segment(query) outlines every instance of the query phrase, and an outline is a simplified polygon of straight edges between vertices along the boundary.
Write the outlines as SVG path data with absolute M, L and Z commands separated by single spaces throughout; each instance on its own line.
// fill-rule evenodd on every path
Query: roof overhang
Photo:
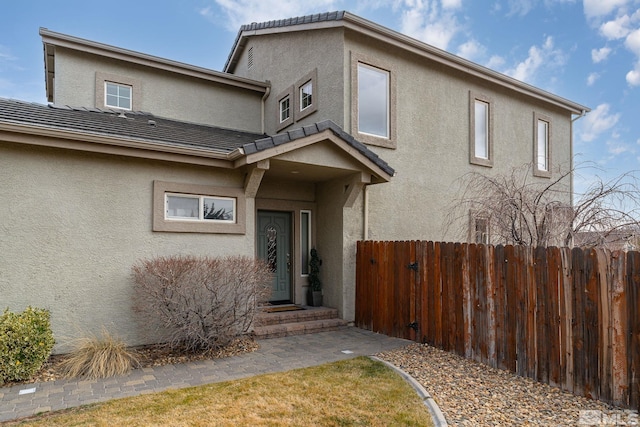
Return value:
M 392 46 L 397 49 L 401 49 L 431 60 L 464 73 L 490 82 L 497 85 L 554 105 L 573 114 L 581 115 L 591 110 L 587 107 L 571 101 L 465 59 L 400 33 L 348 12 L 341 12 L 333 19 L 291 24 L 291 20 L 275 21 L 268 23 L 273 25 L 254 24 L 243 26 L 236 39 L 224 68 L 224 72 L 233 72 L 246 45 L 251 37 L 263 35 L 341 27 L 358 33 Z
M 145 139 L 103 134 L 22 123 L 0 122 L 0 142 L 6 142 L 78 151 L 199 165 L 227 169 L 251 169 L 257 166 L 268 171 L 270 176 L 306 181 L 321 182 L 341 177 L 359 175 L 359 181 L 365 184 L 375 184 L 389 181 L 393 175 L 393 170 L 371 152 L 360 150 L 350 141 L 337 134 L 334 124 L 310 135 L 296 138 L 272 147 L 248 153 L 242 147 L 228 152 L 207 148 L 184 146 Z
M 281 178 L 315 182 L 321 182 L 355 174 L 362 174 L 364 183 L 371 184 L 388 182 L 393 176 L 393 172 L 383 168 L 356 149 L 329 128 L 318 133 L 301 138 L 238 158 L 234 162 L 235 167 L 263 164 L 268 161 L 270 175 Z
M 44 48 L 45 74 L 47 101 L 54 102 L 54 93 L 55 61 L 56 47 L 61 47 L 98 55 L 131 63 L 150 67 L 225 85 L 241 88 L 262 94 L 266 93 L 269 84 L 208 69 L 133 51 L 59 33 L 41 27 L 39 33 L 42 39 Z

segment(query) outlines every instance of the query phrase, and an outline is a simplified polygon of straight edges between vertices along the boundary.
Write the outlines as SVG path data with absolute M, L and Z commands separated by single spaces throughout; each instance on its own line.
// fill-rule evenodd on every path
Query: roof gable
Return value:
M 250 37 L 268 34 L 302 31 L 309 31 L 331 27 L 344 27 L 381 42 L 390 44 L 399 49 L 403 49 L 468 74 L 517 92 L 554 105 L 568 111 L 573 114 L 582 114 L 591 110 L 587 107 L 528 84 L 425 43 L 345 11 L 339 11 L 251 24 L 242 26 L 233 45 L 223 71 L 233 73 L 244 47 Z

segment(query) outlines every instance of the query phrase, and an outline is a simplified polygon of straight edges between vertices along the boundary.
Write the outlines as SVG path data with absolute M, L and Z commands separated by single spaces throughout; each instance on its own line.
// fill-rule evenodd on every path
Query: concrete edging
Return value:
M 423 402 L 428 409 L 432 417 L 435 427 L 447 427 L 448 424 L 443 414 L 435 401 L 424 387 L 410 375 L 401 369 L 390 363 L 375 356 L 369 356 L 370 359 L 384 363 L 387 366 L 392 369 L 405 379 L 414 389 L 423 401 Z

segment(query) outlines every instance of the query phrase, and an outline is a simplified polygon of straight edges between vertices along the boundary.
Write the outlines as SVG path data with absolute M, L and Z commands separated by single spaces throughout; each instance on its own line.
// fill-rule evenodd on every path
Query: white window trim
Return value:
M 287 88 L 278 95 L 277 100 L 277 119 L 276 132 L 278 132 L 294 123 L 294 118 L 295 109 L 294 92 L 294 86 L 292 85 Z M 281 117 L 280 114 L 281 101 L 288 97 L 290 101 L 290 111 L 289 118 L 283 121 L 280 120 Z
M 153 231 L 164 232 L 203 233 L 238 234 L 246 234 L 246 197 L 242 188 L 233 188 L 159 181 L 154 181 L 153 186 Z M 234 222 L 223 220 L 200 220 L 185 218 L 166 218 L 166 194 L 174 194 L 184 196 L 222 198 L 235 199 Z
M 165 192 L 165 220 L 170 221 L 187 221 L 210 222 L 215 222 L 229 224 L 236 224 L 237 204 L 237 199 L 230 197 L 226 197 L 214 195 L 199 195 L 180 193 Z M 167 215 L 168 198 L 171 196 L 196 199 L 198 200 L 198 218 L 184 217 L 172 217 Z M 233 206 L 233 218 L 229 220 L 225 220 L 209 219 L 203 218 L 203 206 L 206 198 L 213 199 L 218 199 L 231 201 Z
M 533 132 L 533 175 L 538 177 L 551 178 L 552 174 L 551 172 L 552 168 L 552 122 L 550 117 L 543 114 L 534 113 Z M 547 123 L 547 138 L 546 142 L 547 146 L 547 170 L 542 170 L 538 168 L 538 121 L 542 121 Z
M 494 163 L 493 138 L 493 125 L 494 121 L 493 114 L 494 107 L 492 99 L 488 96 L 470 91 L 469 96 L 469 161 L 471 164 L 488 167 L 493 167 Z M 487 150 L 488 158 L 477 157 L 476 154 L 475 113 L 475 106 L 477 100 L 488 105 L 488 125 L 486 130 L 487 132 Z
M 95 79 L 95 107 L 102 109 L 107 108 L 116 110 L 131 111 L 142 111 L 142 86 L 140 80 L 134 78 L 101 72 L 96 72 Z M 129 110 L 106 105 L 106 82 L 108 82 L 131 87 L 131 107 Z
M 317 78 L 317 69 L 314 69 L 296 82 L 295 89 L 296 96 L 294 98 L 294 121 L 299 121 L 318 110 L 318 96 L 319 94 Z M 312 86 L 312 103 L 302 110 L 301 95 L 301 89 L 310 82 Z
M 132 110 L 133 102 L 133 87 L 129 85 L 108 81 L 104 81 L 104 94 L 105 92 L 104 101 L 105 103 L 103 107 L 120 109 L 130 111 Z M 112 84 L 118 88 L 128 88 L 130 96 L 129 99 L 129 103 L 130 107 L 121 107 L 117 105 L 108 105 L 108 93 L 107 86 Z M 118 94 L 117 99 L 119 102 L 122 97 Z
M 396 112 L 397 99 L 396 88 L 396 71 L 392 64 L 377 59 L 373 60 L 362 54 L 351 52 L 351 132 L 359 141 L 369 145 L 395 149 L 397 145 Z M 358 89 L 358 65 L 361 64 L 387 72 L 389 76 L 389 97 L 388 137 L 383 137 L 362 132 L 359 131 L 359 110 L 358 102 L 359 98 Z

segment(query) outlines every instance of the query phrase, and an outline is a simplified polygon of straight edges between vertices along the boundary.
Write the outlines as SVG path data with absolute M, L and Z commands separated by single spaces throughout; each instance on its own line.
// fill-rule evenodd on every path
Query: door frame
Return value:
M 311 231 L 310 248 L 313 247 L 316 240 L 316 226 L 317 220 L 314 216 L 316 211 L 316 203 L 310 202 L 295 201 L 255 198 L 255 252 L 258 257 L 258 212 L 263 211 L 286 212 L 290 213 L 292 221 L 291 243 L 292 258 L 291 267 L 291 301 L 296 304 L 303 305 L 307 304 L 306 292 L 308 285 L 308 275 L 302 275 L 301 262 L 300 221 L 301 211 L 308 211 L 312 212 L 311 219 Z
M 278 215 L 282 216 L 286 215 L 288 230 L 286 230 L 287 238 L 287 257 L 289 258 L 284 261 L 288 267 L 288 272 L 286 272 L 286 280 L 288 288 L 288 297 L 281 300 L 281 298 L 269 301 L 270 303 L 283 304 L 292 303 L 294 300 L 294 275 L 293 260 L 295 252 L 294 249 L 294 221 L 292 213 L 287 211 L 271 210 L 260 209 L 256 211 L 256 251 L 259 256 L 260 250 L 260 235 L 261 231 L 259 227 L 261 214 L 268 215 Z M 276 261 L 278 269 L 281 265 Z

